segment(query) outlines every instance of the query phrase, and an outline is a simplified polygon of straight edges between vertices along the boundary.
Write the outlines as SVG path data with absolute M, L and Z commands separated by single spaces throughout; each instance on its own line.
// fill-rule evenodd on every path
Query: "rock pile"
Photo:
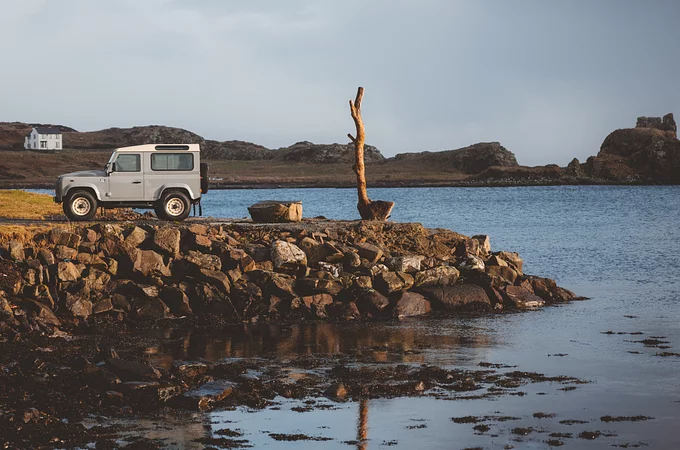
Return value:
M 488 236 L 467 237 L 448 230 L 428 230 L 417 224 L 394 224 L 355 222 L 310 221 L 276 226 L 198 224 L 183 226 L 142 223 L 123 226 L 107 223 L 69 230 L 55 228 L 22 241 L 10 240 L 0 247 L 0 327 L 22 326 L 28 329 L 88 323 L 93 320 L 129 321 L 162 319 L 185 316 L 216 318 L 223 322 L 320 319 L 345 320 L 410 317 L 446 311 L 524 309 L 575 299 L 574 294 L 557 286 L 553 280 L 523 274 L 523 261 L 516 253 L 492 251 Z

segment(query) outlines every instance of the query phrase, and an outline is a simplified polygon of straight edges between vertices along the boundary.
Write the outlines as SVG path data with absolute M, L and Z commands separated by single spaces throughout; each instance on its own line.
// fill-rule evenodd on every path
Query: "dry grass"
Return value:
M 38 219 L 43 219 L 47 216 L 58 215 L 62 214 L 62 209 L 60 205 L 54 203 L 51 195 L 33 193 L 20 190 L 0 190 L 0 217 L 7 218 Z

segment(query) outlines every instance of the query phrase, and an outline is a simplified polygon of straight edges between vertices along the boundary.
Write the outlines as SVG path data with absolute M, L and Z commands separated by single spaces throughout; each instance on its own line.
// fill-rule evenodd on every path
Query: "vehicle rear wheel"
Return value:
M 78 190 L 69 195 L 67 200 L 63 204 L 64 213 L 71 221 L 84 221 L 91 220 L 96 213 L 97 207 L 97 201 L 93 194 L 85 190 Z
M 188 197 L 185 193 L 178 191 L 172 191 L 163 194 L 158 205 L 155 208 L 156 214 L 160 219 L 170 221 L 182 221 L 187 218 L 190 212 L 190 202 Z

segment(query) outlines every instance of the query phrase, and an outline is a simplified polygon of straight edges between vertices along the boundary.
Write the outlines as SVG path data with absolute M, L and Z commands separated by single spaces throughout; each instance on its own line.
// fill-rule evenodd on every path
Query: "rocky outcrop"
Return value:
M 37 330 L 102 321 L 155 321 L 178 316 L 209 316 L 226 323 L 287 318 L 346 320 L 413 317 L 445 311 L 521 309 L 575 299 L 574 294 L 557 286 L 553 280 L 523 275 L 522 259 L 516 253 L 492 251 L 487 235 L 470 238 L 447 230 L 428 230 L 417 224 L 312 222 L 263 229 L 252 225 L 197 225 L 183 226 L 142 224 L 123 227 L 106 223 L 72 230 L 56 228 L 23 241 L 9 239 L 0 249 L 0 267 L 4 275 L 0 280 L 0 331 L 18 326 Z
M 354 162 L 354 144 L 316 144 L 306 141 L 302 141 L 288 147 L 278 149 L 273 154 L 274 159 L 293 162 L 300 162 L 324 164 L 339 163 L 345 163 L 350 164 Z M 381 162 L 385 159 L 377 148 L 369 145 L 364 146 L 365 155 L 364 153 L 365 162 Z
M 677 128 L 672 114 L 668 114 L 662 118 L 638 118 L 637 128 L 622 129 L 614 131 L 605 139 L 597 156 L 589 158 L 586 164 L 585 170 L 588 175 L 592 177 L 618 180 L 637 179 L 643 182 L 676 183 L 680 182 L 680 143 L 676 134 Z
M 400 162 L 421 162 L 436 165 L 440 168 L 446 168 L 455 169 L 466 174 L 478 174 L 491 167 L 519 167 L 515 155 L 497 142 L 491 142 L 489 143 L 479 143 L 463 148 L 453 150 L 433 152 L 409 153 L 398 154 L 389 161 L 393 163 Z

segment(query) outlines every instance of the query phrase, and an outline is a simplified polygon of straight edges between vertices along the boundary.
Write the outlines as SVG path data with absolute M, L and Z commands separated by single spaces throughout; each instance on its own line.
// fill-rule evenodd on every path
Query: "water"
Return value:
M 161 357 L 276 357 L 284 359 L 303 354 L 350 355 L 359 349 L 382 343 L 393 349 L 426 348 L 422 353 L 376 352 L 377 362 L 433 363 L 458 367 L 475 367 L 481 360 L 518 365 L 520 370 L 578 377 L 592 381 L 571 392 L 558 391 L 558 386 L 528 386 L 524 397 L 505 397 L 497 400 L 443 401 L 430 398 L 408 398 L 371 401 L 365 406 L 368 421 L 366 446 L 357 448 L 384 448 L 395 443 L 400 448 L 505 448 L 548 448 L 546 433 L 535 432 L 521 439 L 509 432 L 510 427 L 527 426 L 574 433 L 574 439 L 563 439 L 566 448 L 609 448 L 613 445 L 643 442 L 651 448 L 680 448 L 680 436 L 673 432 L 680 413 L 680 357 L 659 357 L 659 351 L 680 352 L 680 285 L 677 258 L 680 253 L 680 187 L 630 187 L 588 186 L 574 187 L 371 189 L 371 198 L 396 201 L 392 220 L 403 222 L 418 221 L 429 227 L 449 228 L 467 235 L 490 234 L 493 249 L 518 251 L 525 261 L 525 272 L 555 278 L 558 283 L 592 300 L 527 313 L 468 319 L 428 320 L 401 324 L 357 325 L 308 325 L 286 328 L 268 327 L 256 329 L 236 327 L 229 332 L 211 336 L 183 335 L 163 347 Z M 340 404 L 337 409 L 298 413 L 288 410 L 297 403 L 285 400 L 279 410 L 252 412 L 244 410 L 214 412 L 205 419 L 212 428 L 240 428 L 255 447 L 298 448 L 349 448 L 343 441 L 356 439 L 360 408 L 357 403 Z M 357 219 L 356 192 L 348 189 L 213 190 L 204 199 L 204 213 L 216 217 L 245 217 L 249 205 L 264 199 L 302 200 L 306 218 L 320 215 L 334 219 Z M 522 417 L 522 421 L 498 426 L 485 435 L 475 435 L 471 425 L 454 424 L 451 416 L 492 414 L 493 410 Z M 332 441 L 277 442 L 261 431 L 330 436 Z M 644 415 L 656 418 L 646 422 L 604 424 L 598 421 L 602 415 L 627 416 Z M 662 335 L 672 348 L 663 351 L 630 341 Z M 581 430 L 605 430 L 617 435 L 588 441 L 576 437 Z M 586 419 L 591 423 L 572 427 L 559 424 L 559 419 Z M 554 419 L 533 420 L 531 413 L 538 411 L 558 414 Z M 643 336 L 601 334 L 609 329 L 618 332 L 644 332 Z M 408 428 L 413 424 L 425 423 L 427 428 Z

